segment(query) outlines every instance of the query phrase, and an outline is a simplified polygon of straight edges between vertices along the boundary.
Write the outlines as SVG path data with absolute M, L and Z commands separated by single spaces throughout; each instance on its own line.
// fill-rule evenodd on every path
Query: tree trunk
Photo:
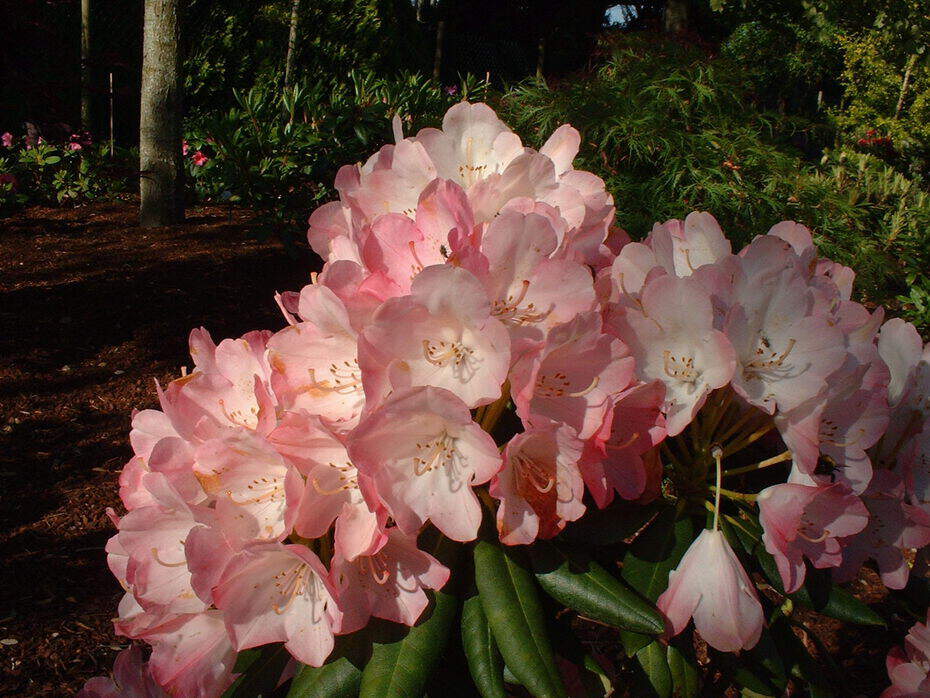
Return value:
M 296 50 L 299 10 L 300 0 L 292 0 L 290 24 L 289 35 L 285 68 L 285 79 L 284 83 L 286 88 L 290 88 L 293 84 L 294 74 L 294 66 Z
M 179 40 L 179 0 L 145 0 L 140 130 L 140 225 L 144 227 L 167 225 L 178 222 L 183 218 L 183 209 L 181 167 L 181 106 Z
M 80 85 L 81 89 L 80 100 L 80 118 L 82 130 L 90 131 L 91 125 L 90 65 L 90 0 L 81 0 L 81 47 L 80 70 Z
M 688 28 L 689 0 L 667 0 L 665 9 L 664 22 L 664 29 L 666 33 L 678 33 L 686 31 Z
M 903 109 L 906 95 L 912 74 L 913 68 L 915 64 L 917 56 L 916 54 L 912 54 L 908 61 L 903 79 L 898 101 L 895 110 L 894 118 L 898 119 Z
M 441 74 L 441 65 L 442 61 L 443 45 L 445 26 L 445 20 L 441 19 L 437 22 L 436 37 L 436 43 L 434 56 L 433 75 L 433 79 L 439 81 Z
M 538 46 L 536 70 L 536 78 L 542 80 L 544 75 L 546 40 L 544 35 L 540 35 L 538 41 Z

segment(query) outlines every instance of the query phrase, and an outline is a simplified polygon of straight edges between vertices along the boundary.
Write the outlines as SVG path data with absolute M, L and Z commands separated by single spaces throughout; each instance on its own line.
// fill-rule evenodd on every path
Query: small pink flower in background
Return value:
M 450 85 L 445 88 L 445 91 L 447 95 L 451 96 L 455 96 L 458 92 L 458 87 L 455 85 Z
M 182 154 L 183 156 L 187 156 L 189 151 L 190 146 L 186 139 L 183 141 L 182 148 Z
M 706 642 L 719 651 L 730 652 L 753 648 L 758 641 L 763 627 L 763 611 L 753 583 L 743 568 L 721 531 L 705 529 L 692 544 L 675 570 L 670 573 L 668 589 L 658 598 L 657 605 L 669 620 L 673 637 L 683 631 L 693 616 L 697 631 Z
M 0 173 L 0 188 L 4 188 L 6 185 L 10 185 L 11 191 L 16 191 L 18 188 L 18 181 L 16 177 L 11 173 Z
M 151 676 L 148 664 L 142 660 L 142 651 L 138 645 L 133 645 L 120 652 L 115 661 L 112 675 L 105 677 L 95 677 L 87 681 L 76 698 L 124 698 L 128 696 L 135 698 L 161 698 L 167 695 Z
M 775 558 L 786 592 L 793 593 L 803 584 L 806 572 L 803 557 L 807 557 L 818 568 L 837 567 L 843 562 L 842 549 L 837 539 L 859 533 L 868 523 L 868 511 L 863 503 L 844 486 L 839 484 L 822 487 L 786 483 L 766 488 L 759 495 L 760 520 L 765 530 L 763 538 L 766 548 Z
M 77 151 L 82 150 L 82 146 L 80 143 L 76 142 L 70 142 L 67 147 L 72 151 Z
M 0 143 L 5 147 L 11 147 L 13 143 L 13 138 L 12 134 L 8 132 L 4 132 L 0 137 Z
M 194 165 L 199 167 L 204 165 L 210 160 L 202 151 L 198 150 L 193 154 L 192 158 Z
M 930 627 L 930 613 L 928 613 L 928 620 L 926 625 L 919 622 L 915 623 L 909 631 L 903 647 L 895 647 L 889 652 L 886 662 L 887 671 L 892 685 L 881 694 L 881 698 L 892 698 L 906 696 L 921 696 L 930 694 Z

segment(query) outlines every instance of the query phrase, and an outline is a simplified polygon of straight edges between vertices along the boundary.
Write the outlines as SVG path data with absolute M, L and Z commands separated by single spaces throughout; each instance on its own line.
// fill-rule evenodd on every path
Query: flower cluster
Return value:
M 757 500 L 766 548 L 775 558 L 786 592 L 800 588 L 809 562 L 849 579 L 868 557 L 877 561 L 886 585 L 900 589 L 908 578 L 904 550 L 930 544 L 930 356 L 913 327 L 851 301 L 852 270 L 818 257 L 807 228 L 782 222 L 735 254 L 715 220 L 705 212 L 657 225 L 641 243 L 612 227 L 614 203 L 598 177 L 571 167 L 581 139 L 570 125 L 558 128 L 539 151 L 526 147 L 485 104 L 462 103 L 449 110 L 442 125 L 405 138 L 396 118 L 394 144 L 336 175 L 339 200 L 321 206 L 309 219 L 309 242 L 326 263 L 305 289 L 276 297 L 288 326 L 276 333 L 254 332 L 216 344 L 203 328 L 190 333 L 194 369 L 158 391 L 161 409 L 135 413 L 130 436 L 134 454 L 119 479 L 126 515 L 113 517 L 119 531 L 107 545 L 110 568 L 126 589 L 116 632 L 153 646 L 146 672 L 172 695 L 216 695 L 230 683 L 236 651 L 280 641 L 298 661 L 318 667 L 328 658 L 336 635 L 357 631 L 375 617 L 413 626 L 451 571 L 418 544 L 427 523 L 453 542 L 476 539 L 486 510 L 508 546 L 553 537 L 592 506 L 605 507 L 616 497 L 643 502 L 662 496 L 713 510 L 714 522 L 683 557 L 658 605 L 677 634 L 693 616 L 698 633 L 724 652 L 754 646 L 763 627 L 763 610 L 753 584 L 720 528 L 722 496 L 743 504 Z M 791 474 L 756 496 L 722 488 L 722 479 L 781 464 Z

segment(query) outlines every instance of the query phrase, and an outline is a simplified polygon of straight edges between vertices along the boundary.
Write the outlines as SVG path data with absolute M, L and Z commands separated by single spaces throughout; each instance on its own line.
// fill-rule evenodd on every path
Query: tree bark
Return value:
M 181 107 L 179 37 L 179 0 L 145 0 L 140 130 L 140 226 L 147 227 L 170 225 L 183 219 L 183 195 L 181 171 Z
M 80 85 L 81 89 L 80 100 L 80 120 L 82 129 L 90 131 L 91 125 L 90 65 L 90 0 L 81 0 L 81 47 L 80 70 Z
M 906 95 L 909 85 L 917 56 L 916 54 L 912 54 L 908 60 L 906 67 L 898 100 L 895 111 L 894 118 L 898 119 L 903 109 Z
M 289 88 L 293 85 L 294 73 L 294 66 L 296 50 L 299 10 L 300 0 L 292 0 L 290 24 L 289 35 L 285 68 L 285 87 Z
M 441 74 L 441 70 L 445 24 L 445 20 L 441 19 L 437 22 L 436 37 L 436 43 L 434 56 L 433 75 L 433 79 L 439 81 Z
M 544 76 L 546 40 L 544 35 L 540 35 L 538 41 L 536 72 L 536 78 L 541 80 Z
M 664 22 L 664 29 L 666 33 L 678 33 L 686 31 L 688 28 L 689 0 L 667 0 L 665 9 Z

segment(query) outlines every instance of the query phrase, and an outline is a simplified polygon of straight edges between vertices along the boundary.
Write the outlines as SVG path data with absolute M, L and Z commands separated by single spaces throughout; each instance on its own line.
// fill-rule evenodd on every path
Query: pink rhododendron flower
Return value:
M 865 559 L 874 559 L 878 566 L 882 581 L 890 589 L 901 589 L 906 586 L 909 575 L 909 567 L 903 551 L 923 547 L 930 544 L 930 516 L 919 508 L 908 504 L 904 500 L 904 486 L 899 476 L 889 470 L 880 470 L 875 473 L 868 491 L 862 495 L 862 500 L 869 512 L 869 525 L 858 535 L 840 541 L 844 546 L 843 563 L 834 573 L 834 579 L 841 582 L 854 578 Z
M 194 165 L 200 167 L 205 165 L 209 160 L 209 159 L 202 151 L 198 150 L 191 157 Z
M 369 481 L 374 494 L 386 507 L 403 532 L 414 535 L 427 519 L 452 540 L 465 541 L 475 539 L 481 519 L 481 507 L 471 487 L 487 482 L 502 466 L 501 456 L 491 437 L 472 421 L 466 404 L 448 390 L 432 387 L 420 387 L 396 392 L 363 420 L 349 437 L 349 453 L 360 474 Z
M 67 147 L 72 151 L 78 151 L 82 149 L 82 145 L 78 142 L 73 141 L 69 143 L 68 143 Z
M 578 314 L 574 319 L 555 328 L 549 333 L 545 342 L 538 344 L 535 351 L 528 351 L 514 367 L 511 377 L 516 411 L 526 425 L 544 426 L 551 421 L 569 424 L 581 439 L 588 439 L 600 429 L 613 404 L 613 399 L 629 386 L 633 376 L 634 361 L 623 343 L 603 333 L 599 313 Z
M 524 432 L 514 437 L 504 449 L 504 467 L 492 480 L 489 490 L 491 495 L 502 501 L 497 513 L 497 524 L 502 543 L 511 544 L 530 544 L 537 538 L 551 538 L 564 528 L 566 522 L 578 519 L 586 511 L 583 503 L 584 485 L 578 467 L 584 445 L 571 427 L 565 424 L 558 426 L 554 424 Z
M 4 132 L 0 137 L 0 145 L 7 147 L 12 147 L 13 141 L 13 135 L 9 132 Z
M 151 675 L 149 665 L 142 660 L 142 651 L 138 645 L 133 645 L 120 652 L 115 660 L 112 675 L 107 677 L 95 677 L 87 681 L 83 687 L 77 694 L 76 698 L 166 698 L 167 694 Z
M 930 695 L 930 633 L 930 614 L 929 612 L 927 624 L 917 622 L 910 629 L 905 639 L 904 646 L 892 648 L 887 657 L 886 666 L 892 685 L 881 693 L 881 698 L 898 698 Z
M 736 362 L 733 349 L 726 335 L 713 328 L 713 310 L 710 298 L 694 279 L 662 276 L 654 279 L 643 289 L 640 308 L 615 306 L 608 320 L 608 329 L 628 345 L 636 364 L 637 376 L 644 381 L 660 380 L 666 385 L 665 406 L 668 434 L 673 437 L 683 430 L 703 404 L 710 391 L 728 384 L 733 376 Z
M 657 606 L 668 618 L 673 636 L 679 634 L 693 617 L 696 630 L 706 642 L 719 651 L 733 652 L 752 648 L 758 642 L 764 623 L 763 611 L 754 586 L 721 531 L 705 529 L 692 544 L 676 568 L 669 574 L 669 587 L 658 599 Z
M 184 139 L 182 145 L 182 154 L 183 156 L 187 156 L 189 151 L 190 146 L 186 139 Z
M 761 522 L 765 531 L 763 537 L 766 549 L 775 558 L 786 592 L 792 593 L 802 586 L 806 572 L 803 557 L 807 557 L 816 568 L 837 567 L 843 562 L 841 545 L 838 539 L 856 534 L 869 523 L 868 511 L 860 499 L 839 484 L 817 487 L 788 483 L 769 487 L 758 495 Z
M 284 642 L 285 646 L 298 661 L 320 667 L 333 648 L 333 633 L 338 630 L 342 616 L 335 599 L 336 593 L 327 571 L 316 555 L 303 545 L 283 545 L 275 543 L 256 543 L 245 548 L 233 558 L 226 568 L 214 592 L 214 602 L 221 611 L 236 650 L 241 650 L 274 642 Z
M 368 555 L 362 555 L 350 561 L 345 559 L 337 552 L 332 565 L 332 575 L 344 613 L 340 633 L 348 633 L 364 627 L 372 616 L 412 626 L 416 623 L 430 602 L 424 589 L 441 589 L 449 579 L 450 571 L 430 555 L 417 548 L 415 538 L 402 533 L 398 528 L 391 528 L 388 533 L 381 548 Z
M 293 518 L 293 528 L 300 535 L 313 540 L 325 535 L 335 520 L 334 542 L 337 553 L 343 558 L 350 561 L 360 555 L 369 553 L 384 544 L 384 512 L 365 501 L 360 489 L 357 470 L 349 458 L 345 443 L 345 437 L 327 427 L 318 417 L 302 412 L 286 414 L 277 428 L 269 436 L 270 443 L 289 462 L 295 465 L 307 481 L 302 485 L 299 502 L 289 503 L 289 511 Z
M 511 361 L 509 336 L 505 327 L 491 315 L 491 306 L 481 283 L 469 272 L 453 266 L 435 265 L 425 269 L 414 279 L 409 296 L 389 299 L 381 306 L 359 340 L 359 358 L 367 400 L 377 405 L 390 391 L 417 386 L 435 386 L 453 391 L 470 407 L 487 404 L 499 398 Z

